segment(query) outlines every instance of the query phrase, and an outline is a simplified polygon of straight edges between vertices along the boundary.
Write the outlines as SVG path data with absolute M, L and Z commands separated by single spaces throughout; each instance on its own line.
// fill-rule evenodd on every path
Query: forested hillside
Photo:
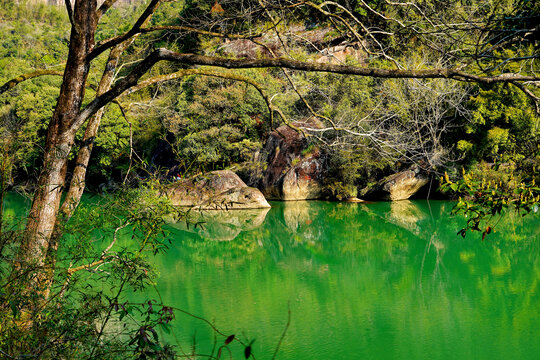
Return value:
M 319 73 L 305 73 L 271 69 L 243 70 L 240 74 L 264 86 L 275 107 L 280 109 L 290 122 L 317 118 L 333 129 L 313 133 L 309 140 L 323 152 L 330 170 L 327 183 L 332 188 L 338 182 L 361 187 L 416 162 L 437 174 L 484 161 L 491 163 L 534 159 L 538 146 L 538 114 L 530 96 L 512 84 L 472 84 L 443 79 L 378 79 Z M 284 121 L 276 116 L 272 124 L 265 101 L 254 86 L 231 79 L 192 75 L 150 86 L 107 106 L 95 143 L 88 171 L 88 184 L 95 189 L 101 184 L 122 181 L 130 163 L 130 144 L 146 171 L 160 171 L 164 177 L 171 166 L 182 175 L 217 169 L 233 168 L 254 184 L 253 171 L 264 166 L 254 155 L 261 151 L 270 131 Z M 350 38 L 315 10 L 282 19 L 276 28 L 288 38 L 271 33 L 250 39 L 209 38 L 204 35 L 165 30 L 140 37 L 123 56 L 115 76 L 122 77 L 137 56 L 165 43 L 178 51 L 254 59 L 264 55 L 278 56 L 291 55 L 295 58 L 319 63 L 354 64 L 393 68 L 426 69 L 435 66 L 448 66 L 461 58 L 438 50 L 448 39 L 441 38 L 441 44 L 421 42 L 410 28 L 398 29 L 396 24 L 382 22 L 376 13 L 357 8 L 356 16 L 378 32 L 412 32 L 404 36 L 410 46 L 393 46 L 397 36 L 383 38 L 384 55 L 370 54 L 368 38 L 362 43 Z M 69 24 L 64 7 L 17 4 L 5 0 L 2 4 L 0 84 L 35 69 L 62 71 L 67 52 Z M 30 185 L 35 182 L 47 124 L 59 91 L 60 77 L 51 75 L 25 82 L 1 96 L 2 142 L 13 162 L 10 183 Z M 527 28 L 537 17 L 518 17 L 522 12 L 536 10 L 530 2 L 518 2 L 523 9 L 512 7 L 513 3 L 493 9 L 480 1 L 466 5 L 433 3 L 424 5 L 432 13 L 424 15 L 447 22 L 450 39 L 453 24 L 466 11 L 476 11 L 479 15 L 497 10 L 503 17 L 505 10 L 517 16 L 511 27 Z M 500 51 L 499 59 L 491 57 L 488 65 L 501 72 L 536 72 L 538 60 L 535 55 L 538 30 L 533 34 Z M 175 25 L 175 13 L 181 13 L 188 19 L 201 19 L 201 14 L 225 18 L 234 9 L 234 3 L 222 3 L 225 14 L 215 13 L 210 3 L 198 2 L 164 4 L 152 19 L 152 26 Z M 115 8 L 108 12 L 97 34 L 97 40 L 126 32 L 144 4 Z M 103 55 L 91 71 L 87 94 L 95 94 L 105 59 Z M 421 22 L 382 3 L 371 4 L 392 15 L 421 26 Z M 154 76 L 181 69 L 177 64 L 159 64 L 150 74 Z M 261 32 L 268 24 L 252 22 L 241 25 L 252 35 Z M 157 159 L 156 150 L 168 147 L 167 161 Z M 460 39 L 459 46 L 474 42 L 477 35 L 471 31 L 469 39 Z M 524 64 L 512 60 L 530 57 Z M 77 140 L 82 141 L 83 133 L 81 129 Z

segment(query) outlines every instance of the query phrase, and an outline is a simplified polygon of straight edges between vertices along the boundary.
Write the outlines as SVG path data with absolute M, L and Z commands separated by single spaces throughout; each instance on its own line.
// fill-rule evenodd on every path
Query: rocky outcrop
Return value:
M 281 188 L 282 200 L 299 200 L 318 199 L 322 197 L 324 193 L 320 183 L 323 172 L 322 163 L 318 156 L 312 155 L 301 160 L 287 171 L 283 179 L 282 187 Z
M 389 176 L 379 182 L 374 186 L 362 190 L 360 194 L 361 198 L 368 200 L 404 200 L 408 199 L 419 191 L 423 186 L 427 184 L 429 180 L 426 172 L 417 166 L 413 166 L 408 169 Z
M 364 52 L 351 45 L 339 45 L 323 49 L 321 52 L 322 56 L 315 61 L 318 63 L 343 64 L 349 59 L 353 60 L 363 65 L 365 65 L 364 61 L 366 57 Z
M 187 179 L 182 179 L 167 186 L 165 190 L 166 194 L 175 206 L 193 207 L 197 209 L 217 210 L 269 208 L 270 206 L 260 191 L 257 189 L 249 187 L 233 172 L 228 170 L 222 170 L 212 172 Z
M 287 28 L 289 46 L 298 46 L 303 47 L 308 51 L 312 51 L 322 47 L 324 50 L 314 52 L 318 55 L 322 54 L 317 61 L 332 63 L 345 61 L 346 57 L 351 57 L 359 61 L 365 58 L 365 54 L 360 51 L 357 44 L 351 45 L 340 45 L 344 39 L 340 34 L 335 33 L 331 27 L 321 27 L 314 29 L 307 28 L 303 25 L 289 25 Z M 226 39 L 219 47 L 219 51 L 226 55 L 240 58 L 255 59 L 262 57 L 278 57 L 283 56 L 283 47 L 279 37 L 271 33 L 267 33 L 252 39 L 235 39 L 237 40 Z
M 308 142 L 301 132 L 287 126 L 281 126 L 271 133 L 265 147 L 264 152 L 268 165 L 260 185 L 263 193 L 268 199 L 283 200 L 297 200 L 318 199 L 324 196 L 323 188 L 321 184 L 326 172 L 318 149 L 308 149 Z M 309 120 L 305 122 L 295 122 L 291 125 L 297 128 L 309 128 L 321 126 L 315 121 Z

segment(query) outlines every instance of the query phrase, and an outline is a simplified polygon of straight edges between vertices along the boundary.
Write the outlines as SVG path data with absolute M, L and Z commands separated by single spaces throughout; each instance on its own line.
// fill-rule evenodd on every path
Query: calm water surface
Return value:
M 288 306 L 291 314 L 291 322 L 277 357 L 281 359 L 540 359 L 540 216 L 507 215 L 500 220 L 491 234 L 482 242 L 479 234 L 470 234 L 464 239 L 456 235 L 464 220 L 449 215 L 452 206 L 450 202 L 403 201 L 390 203 L 360 204 L 317 202 L 272 203 L 271 210 L 207 214 L 202 220 L 206 222 L 204 229 L 172 224 L 168 227 L 172 243 L 169 252 L 152 260 L 160 272 L 156 292 L 130 295 L 135 299 L 162 297 L 163 302 L 205 317 L 226 334 L 236 334 L 243 339 L 255 339 L 254 352 L 258 359 L 270 359 L 287 321 Z M 214 335 L 202 321 L 177 313 L 171 342 L 188 352 L 194 336 L 200 353 L 210 353 Z
M 522 218 L 514 214 L 506 215 L 496 226 L 497 231 L 482 242 L 479 234 L 470 234 L 464 240 L 456 234 L 464 220 L 449 216 L 452 204 L 448 202 L 405 202 L 362 204 L 318 202 L 273 203 L 270 211 L 208 215 L 206 229 L 187 232 L 181 224 L 171 228 L 173 244 L 167 256 L 155 260 L 161 273 L 158 288 L 163 300 L 211 320 L 226 333 L 244 334 L 247 339 L 255 338 L 255 353 L 258 359 L 270 359 L 287 320 L 287 308 L 290 303 L 291 323 L 279 353 L 278 359 L 540 359 L 540 216 Z M 201 349 L 210 348 L 212 336 L 201 323 L 179 316 L 176 327 L 186 343 L 194 332 Z

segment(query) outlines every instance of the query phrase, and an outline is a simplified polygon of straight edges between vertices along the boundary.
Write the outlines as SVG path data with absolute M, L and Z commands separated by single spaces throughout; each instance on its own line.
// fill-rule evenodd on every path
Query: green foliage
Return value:
M 526 157 L 538 142 L 538 119 L 526 95 L 513 85 L 478 86 L 469 102 L 451 100 L 449 83 L 441 80 L 374 80 L 370 78 L 316 73 L 290 72 L 298 91 L 317 113 L 332 120 L 339 127 L 348 128 L 364 134 L 377 134 L 377 143 L 368 136 L 349 136 L 336 130 L 324 133 L 326 143 L 345 143 L 327 150 L 336 181 L 346 186 L 373 181 L 376 176 L 388 171 L 397 159 L 411 161 L 436 157 L 436 165 L 446 166 L 452 150 L 467 161 L 514 157 L 519 153 Z M 251 161 L 252 155 L 260 149 L 270 129 L 280 124 L 276 113 L 275 124 L 269 124 L 268 108 L 259 93 L 249 85 L 218 79 L 197 77 L 160 84 L 131 95 L 125 101 L 135 151 L 150 163 L 152 150 L 159 135 L 170 131 L 176 135 L 176 155 L 183 168 L 193 172 L 230 167 L 243 173 L 261 165 Z M 69 24 L 64 8 L 3 1 L 0 28 L 0 83 L 35 68 L 50 68 L 63 62 L 66 54 Z M 35 174 L 44 138 L 44 130 L 57 96 L 60 78 L 48 76 L 22 83 L 0 98 L 1 114 L 15 114 L 19 127 L 16 137 L 21 145 L 13 165 L 15 178 L 23 180 Z M 428 30 L 431 26 L 422 15 L 406 6 L 392 6 L 382 1 L 355 1 L 345 4 L 365 25 L 392 31 L 414 46 L 403 47 L 392 37 L 380 34 L 373 35 L 399 63 L 415 69 L 451 66 L 450 61 L 421 43 L 415 32 L 384 21 L 373 11 L 413 23 L 416 30 Z M 107 107 L 94 147 L 88 178 L 90 184 L 121 179 L 129 165 L 129 125 L 114 105 Z M 537 6 L 524 2 L 503 1 L 491 10 L 486 1 L 462 3 L 430 1 L 422 3 L 425 17 L 451 20 L 469 13 L 479 18 L 492 10 L 496 19 L 507 19 L 492 26 L 494 35 L 499 27 L 516 29 L 529 24 L 526 17 L 496 17 L 504 14 L 529 12 L 537 14 Z M 211 19 L 221 31 L 254 31 L 269 26 L 254 19 L 235 23 L 223 18 L 211 17 L 212 2 L 189 0 L 163 3 L 152 18 L 151 25 L 194 25 Z M 153 48 L 165 46 L 170 50 L 211 54 L 221 51 L 222 39 L 209 40 L 206 36 L 180 32 L 160 31 L 140 36 L 123 56 L 121 62 L 129 63 Z M 292 88 L 280 70 L 256 69 L 241 72 L 263 85 L 275 106 L 280 108 L 290 120 L 301 120 L 313 116 Z M 132 6 L 115 7 L 104 16 L 98 28 L 96 41 L 125 32 L 144 9 L 144 3 L 138 1 Z M 495 58 L 480 64 L 509 72 L 525 72 L 507 58 L 534 56 L 535 46 L 529 40 L 499 49 Z M 302 23 L 309 30 L 325 29 L 330 24 L 318 11 L 303 9 L 300 17 L 288 19 L 277 27 L 282 31 Z M 365 52 L 357 43 L 362 59 L 349 57 L 346 63 L 395 69 L 394 61 Z M 311 47 L 293 43 L 288 50 L 295 59 L 317 61 L 320 57 Z M 97 86 L 107 54 L 102 54 L 92 68 L 89 80 L 92 87 Z M 429 120 L 439 116 L 440 123 L 454 126 L 451 132 L 443 131 L 432 137 Z M 148 74 L 154 76 L 178 70 L 181 65 L 161 62 Z M 341 36 L 343 28 L 338 25 L 326 34 L 322 46 Z M 227 13 L 241 8 L 242 4 L 236 1 L 221 3 Z M 124 76 L 129 69 L 129 65 L 120 68 L 118 76 Z M 325 9 L 340 12 L 335 6 L 326 4 Z M 466 56 L 463 49 L 455 48 L 455 54 Z M 402 134 L 417 134 L 417 138 L 407 137 Z M 531 71 L 538 65 L 531 59 Z M 527 23 L 513 23 L 521 19 Z
M 93 159 L 88 170 L 88 177 L 101 176 L 110 180 L 112 171 L 123 164 L 129 156 L 130 136 L 130 126 L 116 105 L 114 104 L 107 107 L 102 118 L 99 131 L 96 137 L 93 150 Z M 138 121 L 133 121 L 131 132 L 136 132 Z
M 366 165 L 364 162 L 366 159 L 362 152 L 357 149 L 344 149 L 340 151 L 332 150 L 328 153 L 328 174 L 323 182 L 324 184 L 325 192 L 331 195 L 333 199 L 343 200 L 350 197 L 357 197 L 357 192 L 356 188 L 361 174 L 361 168 Z
M 479 88 L 476 96 L 471 97 L 472 116 L 471 123 L 466 126 L 466 141 L 475 145 L 466 147 L 462 150 L 475 154 L 476 159 L 486 158 L 493 159 L 499 156 L 507 156 L 513 153 L 529 153 L 530 146 L 537 143 L 540 132 L 540 120 L 530 104 L 530 100 L 523 92 L 513 85 L 497 85 Z
M 163 225 L 167 216 L 181 218 L 186 214 L 176 211 L 160 196 L 157 181 L 134 189 L 119 189 L 113 197 L 98 206 L 79 208 L 75 217 L 65 226 L 48 302 L 42 289 L 27 290 L 35 281 L 30 273 L 0 274 L 0 348 L 17 357 L 29 355 L 47 358 L 171 358 L 175 352 L 164 344 L 160 331 L 167 332 L 175 310 L 154 300 L 129 304 L 121 300 L 125 290 L 142 291 L 152 284 L 155 274 L 146 257 L 166 251 L 169 244 Z M 328 165 L 327 190 L 337 199 L 354 195 L 356 185 L 375 180 L 373 175 L 391 167 L 397 157 L 416 160 L 447 152 L 457 142 L 457 150 L 471 161 L 498 157 L 530 160 L 537 149 L 539 123 L 526 95 L 511 85 L 479 86 L 469 103 L 448 101 L 445 81 L 392 80 L 376 81 L 369 78 L 337 75 L 291 73 L 297 88 L 293 90 L 279 70 L 246 70 L 241 73 L 263 85 L 275 104 L 291 119 L 328 118 L 337 126 L 362 134 L 354 136 L 332 129 L 323 138 L 328 147 L 320 147 Z M 95 155 L 89 169 L 89 177 L 110 179 L 126 168 L 130 141 L 148 157 L 157 132 L 171 132 L 177 137 L 173 147 L 184 171 L 202 171 L 231 167 L 246 169 L 272 127 L 266 103 L 255 89 L 246 84 L 221 79 L 193 77 L 168 84 L 156 85 L 131 96 L 127 120 L 115 105 L 107 107 L 94 148 Z M 416 35 L 433 30 L 426 18 L 446 19 L 451 24 L 468 12 L 501 20 L 490 28 L 491 44 L 500 44 L 499 25 L 509 30 L 533 27 L 532 20 L 515 21 L 512 1 L 504 1 L 493 11 L 490 1 L 459 2 L 425 1 L 425 13 L 421 14 L 405 6 L 391 8 L 387 2 L 376 0 L 346 2 L 366 27 L 381 29 L 370 41 L 356 46 L 371 48 L 376 40 L 385 50 L 384 58 L 365 52 L 362 67 L 396 68 L 389 55 L 410 68 L 454 67 L 455 59 L 469 51 L 458 42 L 423 45 Z M 33 69 L 58 68 L 66 57 L 69 23 L 64 8 L 0 0 L 0 83 Z M 42 77 L 20 85 L 0 98 L 1 195 L 16 174 L 20 179 L 31 177 L 38 168 L 47 124 L 58 96 L 60 78 Z M 462 195 L 454 211 L 470 217 L 461 233 L 464 237 L 467 230 L 490 232 L 492 227 L 486 223 L 509 207 L 525 212 L 536 211 L 540 198 L 535 165 L 516 174 L 502 170 L 464 173 L 461 180 L 446 179 L 441 188 Z M 194 25 L 212 18 L 213 28 L 220 31 L 257 29 L 268 25 L 251 18 L 237 22 L 211 15 L 212 1 L 191 0 L 165 3 L 152 19 L 152 25 L 188 23 Z M 124 54 L 118 76 L 124 76 L 138 56 L 165 45 L 172 50 L 202 53 L 216 51 L 221 43 L 207 41 L 204 36 L 160 32 L 141 36 Z M 536 55 L 535 42 L 528 40 L 503 48 L 492 58 L 479 61 L 477 71 L 523 72 L 510 58 Z M 127 32 L 144 7 L 142 3 L 132 8 L 114 8 L 102 19 L 96 41 Z M 0 254 L 5 262 L 14 262 L 21 235 L 14 226 L 9 232 L 1 231 Z M 279 29 L 302 22 L 310 29 L 331 24 L 313 9 L 301 9 L 299 18 L 284 19 Z M 436 121 L 459 120 L 463 126 L 453 131 L 451 141 L 441 141 L 440 123 L 428 122 L 438 111 L 443 113 Z M 107 54 L 102 54 L 91 70 L 88 83 L 95 88 Z M 148 76 L 172 72 L 183 66 L 162 62 L 154 67 Z M 408 25 L 403 29 L 394 24 L 382 27 L 384 16 L 397 16 Z M 304 48 L 292 48 L 295 59 L 319 60 Z M 337 24 L 322 43 L 342 37 L 344 27 Z M 242 8 L 243 2 L 233 0 L 224 5 L 226 14 Z M 518 2 L 534 15 L 538 13 L 538 4 Z M 472 114 L 470 121 L 456 110 L 464 105 Z M 244 357 L 251 357 L 251 342 L 244 346 Z M 323 243 L 305 247 L 316 254 Z M 335 4 L 325 3 L 326 8 L 341 12 Z M 396 44 L 398 36 L 405 34 L 403 44 Z M 150 112 L 140 111 L 136 106 L 151 107 Z M 476 40 L 477 31 L 471 30 L 470 40 Z M 296 91 L 312 106 L 311 112 Z M 537 71 L 537 63 L 531 62 L 531 72 Z M 415 139 L 397 136 L 414 133 Z M 255 240 L 242 245 L 254 248 Z M 307 155 L 317 147 L 312 146 L 302 155 Z M 432 51 L 440 46 L 446 53 Z M 379 135 L 376 142 L 369 137 Z
M 2 12 L 0 14 L 0 19 L 5 21 L 12 20 L 30 22 L 35 21 L 50 25 L 57 26 L 60 22 L 67 21 L 67 15 L 64 8 L 52 6 L 48 6 L 42 3 L 33 4 L 31 1 L 27 0 L 14 1 L 6 0 L 0 0 L 0 8 L 2 8 Z
M 190 79 L 184 83 L 182 91 L 175 100 L 175 116 L 164 120 L 166 130 L 175 134 L 177 141 L 173 144 L 179 158 L 187 164 L 192 164 L 192 170 L 207 170 L 224 168 L 237 164 L 244 165 L 251 160 L 253 153 L 261 148 L 261 136 L 268 126 L 268 112 L 264 100 L 254 88 L 247 84 L 219 79 L 199 77 Z M 260 72 L 252 71 L 251 76 L 259 78 L 263 76 Z
M 10 146 L 5 145 L 4 150 L 12 155 L 14 162 L 14 166 L 18 171 L 32 176 L 41 156 L 45 138 L 47 122 L 52 113 L 58 93 L 58 88 L 49 83 L 45 79 L 35 84 L 26 84 L 19 89 L 17 89 L 22 91 L 8 101 L 2 103 L 0 99 L 0 131 L 3 137 L 2 142 L 9 142 Z
M 66 40 L 69 28 L 66 24 L 67 18 L 58 8 L 44 5 L 33 6 L 3 1 L 1 17 L 5 20 L 0 23 L 0 84 L 24 73 L 60 64 L 67 53 Z M 13 178 L 24 178 L 36 176 L 36 172 L 42 152 L 47 124 L 54 108 L 59 91 L 60 77 L 45 76 L 20 84 L 14 89 L 5 94 L 0 95 L 0 129 L 3 154 L 12 158 Z
M 183 217 L 185 213 L 175 210 L 150 184 L 138 190 L 126 189 L 104 199 L 95 199 L 80 207 L 65 229 L 66 235 L 59 250 L 54 279 L 48 301 L 34 310 L 31 314 L 20 311 L 29 308 L 28 303 L 43 304 L 42 293 L 37 289 L 29 293 L 25 290 L 31 280 L 24 272 L 16 274 L 0 273 L 0 283 L 4 291 L 0 295 L 0 347 L 4 352 L 15 356 L 38 353 L 42 358 L 72 358 L 91 357 L 126 358 L 126 351 L 132 352 L 131 357 L 140 358 L 142 354 L 163 359 L 173 358 L 174 353 L 153 330 L 157 325 L 166 326 L 174 317 L 172 310 L 164 306 L 153 309 L 150 300 L 144 304 L 119 304 L 126 291 L 140 291 L 152 284 L 155 273 L 146 258 L 148 252 L 154 255 L 165 250 L 168 245 L 167 234 L 162 228 L 165 216 Z M 4 259 L 10 259 L 16 253 L 4 252 Z M 16 242 L 21 239 L 16 233 L 10 241 Z M 119 332 L 113 336 L 110 330 L 118 328 Z M 20 325 L 25 323 L 31 323 L 30 327 Z M 112 356 L 119 350 L 123 352 Z M 145 334 L 152 335 L 149 339 Z
M 198 319 L 202 326 L 210 325 L 216 333 L 216 345 L 212 353 L 236 351 L 228 348 L 233 341 L 241 345 L 241 351 L 250 346 L 234 336 L 221 334 L 212 323 L 188 312 L 151 298 L 150 288 L 154 286 L 157 273 L 152 263 L 170 247 L 171 237 L 164 223 L 187 221 L 188 212 L 172 207 L 167 197 L 161 195 L 161 185 L 156 181 L 150 181 L 137 188 L 122 188 L 104 197 L 86 197 L 64 229 L 66 235 L 61 239 L 54 276 L 47 302 L 39 288 L 27 291 L 29 284 L 36 284 L 26 271 L 10 273 L 3 264 L 13 261 L 22 233 L 10 223 L 9 246 L 0 246 L 0 348 L 3 356 L 18 358 L 33 356 L 40 358 L 174 359 L 179 349 L 168 344 L 166 339 L 172 339 L 178 316 Z M 134 298 L 134 293 L 141 293 L 142 301 L 126 301 Z
M 482 231 L 482 241 L 493 229 L 494 225 L 508 208 L 524 215 L 532 211 L 537 212 L 540 204 L 540 188 L 537 184 L 540 173 L 535 167 L 529 178 L 524 180 L 522 174 L 516 170 L 513 164 L 500 165 L 490 168 L 485 164 L 484 165 L 468 172 L 463 170 L 462 177 L 457 180 L 452 181 L 447 174 L 441 179 L 441 191 L 459 196 L 459 200 L 452 210 L 452 214 L 463 214 L 468 218 L 466 226 L 457 233 L 465 238 L 467 231 Z

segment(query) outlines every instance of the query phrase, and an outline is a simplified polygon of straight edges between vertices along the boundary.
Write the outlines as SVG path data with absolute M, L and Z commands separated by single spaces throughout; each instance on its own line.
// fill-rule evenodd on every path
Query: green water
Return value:
M 262 222 L 254 215 L 247 216 L 247 230 L 242 232 L 242 215 L 231 220 L 224 215 L 209 217 L 207 229 L 193 233 L 172 229 L 173 245 L 167 257 L 155 259 L 161 273 L 158 288 L 164 301 L 210 319 L 226 333 L 244 334 L 250 339 L 255 338 L 255 353 L 258 359 L 269 359 L 286 323 L 288 303 L 291 311 L 291 323 L 279 353 L 280 359 L 540 359 L 540 216 L 523 217 L 513 214 L 507 215 L 496 226 L 497 231 L 482 242 L 478 233 L 463 239 L 455 235 L 463 220 L 450 217 L 451 202 L 407 202 L 362 205 L 317 202 L 274 203 Z M 185 343 L 195 331 L 201 349 L 210 348 L 212 336 L 200 322 L 179 316 L 176 329 Z M 221 224 L 211 224 L 217 218 Z
M 175 224 L 168 226 L 172 243 L 167 254 L 152 259 L 160 273 L 156 288 L 145 294 L 131 294 L 131 300 L 154 298 L 208 319 L 226 334 L 235 334 L 243 339 L 255 339 L 254 350 L 257 359 L 270 359 L 286 324 L 288 307 L 291 314 L 291 322 L 276 359 L 540 359 L 540 215 L 524 217 L 511 213 L 498 220 L 494 232 L 482 242 L 479 234 L 470 234 L 464 239 L 456 234 L 464 220 L 449 215 L 452 206 L 451 202 L 404 202 L 361 204 L 319 202 L 272 203 L 270 211 L 232 212 L 206 215 L 204 229 Z M 214 334 L 203 322 L 177 312 L 172 335 L 165 335 L 179 349 L 188 352 L 194 335 L 199 353 L 210 353 Z M 10 204 L 11 212 L 19 213 L 22 205 Z M 236 348 L 234 359 L 242 358 L 241 349 Z

